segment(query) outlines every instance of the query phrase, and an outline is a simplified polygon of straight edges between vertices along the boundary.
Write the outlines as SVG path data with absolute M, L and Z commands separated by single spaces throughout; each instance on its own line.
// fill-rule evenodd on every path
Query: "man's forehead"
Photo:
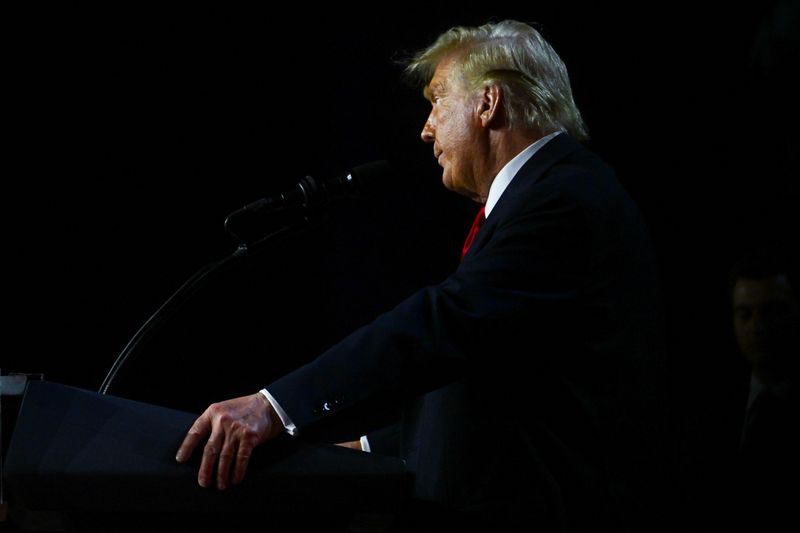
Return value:
M 456 58 L 450 57 L 444 59 L 437 64 L 431 79 L 423 90 L 424 96 L 429 97 L 435 93 L 442 93 L 446 91 L 455 59 Z

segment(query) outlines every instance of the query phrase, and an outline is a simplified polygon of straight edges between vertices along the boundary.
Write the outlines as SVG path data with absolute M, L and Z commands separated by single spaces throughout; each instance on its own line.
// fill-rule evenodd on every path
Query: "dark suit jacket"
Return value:
M 552 530 L 592 530 L 618 524 L 630 515 L 643 478 L 657 484 L 651 445 L 659 438 L 655 380 L 658 374 L 662 349 L 656 267 L 648 235 L 638 210 L 606 164 L 569 136 L 562 134 L 551 140 L 524 165 L 497 203 L 458 269 L 440 285 L 424 288 L 370 324 L 358 330 L 312 362 L 267 387 L 304 435 L 330 439 L 351 438 L 387 423 L 392 416 L 402 417 L 402 454 L 415 477 L 416 496 L 496 520 L 544 525 Z
M 758 394 L 744 417 L 739 459 L 732 485 L 736 504 L 734 516 L 739 520 L 738 526 L 744 526 L 753 531 L 772 531 L 795 529 L 800 525 L 797 512 L 797 503 L 800 497 L 797 481 L 800 476 L 800 434 L 797 430 L 800 411 L 800 397 L 795 379 L 787 378 L 776 384 L 765 386 Z

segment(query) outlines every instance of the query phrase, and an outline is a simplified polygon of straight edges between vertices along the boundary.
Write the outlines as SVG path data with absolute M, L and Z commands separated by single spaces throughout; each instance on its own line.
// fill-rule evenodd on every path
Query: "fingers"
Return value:
M 198 477 L 198 483 L 203 487 L 207 487 L 212 476 L 222 445 L 224 434 L 217 419 L 213 414 L 213 406 L 211 406 L 197 419 L 187 433 L 176 455 L 176 461 L 181 462 L 187 461 L 200 442 L 210 433 L 208 441 L 204 447 Z
M 211 423 L 208 411 L 205 411 L 194 423 L 185 437 L 176 455 L 177 462 L 185 462 L 192 454 L 194 450 L 204 437 L 210 433 L 211 429 Z
M 216 464 L 216 485 L 218 490 L 226 490 L 229 480 L 234 484 L 239 484 L 244 478 L 252 451 L 253 447 L 246 445 L 244 441 L 238 441 L 234 439 L 226 439 L 220 450 L 216 445 L 216 441 L 212 438 L 206 446 L 198 477 L 198 483 L 204 487 L 208 486 L 213 475 L 214 468 Z M 233 467 L 233 474 L 231 477 L 231 467 Z
M 252 446 L 248 446 L 243 442 L 240 446 L 237 454 L 233 480 L 233 484 L 240 484 L 244 478 L 249 462 L 253 448 Z
M 230 471 L 231 463 L 236 454 L 237 445 L 236 440 L 227 437 L 219 455 L 217 471 L 217 488 L 220 490 L 225 490 L 229 479 L 230 479 Z
M 198 484 L 203 487 L 207 487 L 212 479 L 213 474 L 221 448 L 221 438 L 220 431 L 215 431 L 210 437 L 204 448 L 200 467 L 198 473 Z
M 234 485 L 240 483 L 244 478 L 251 455 L 257 441 L 254 435 L 241 428 L 238 428 L 229 434 L 220 454 L 217 473 L 217 485 L 218 489 L 223 490 L 227 487 L 228 480 L 231 480 Z M 233 467 L 233 476 L 231 477 L 231 467 Z
M 248 428 L 238 420 L 233 420 L 229 413 L 216 404 L 209 408 L 212 429 L 208 441 L 205 446 L 198 475 L 198 483 L 203 487 L 208 487 L 214 478 L 214 472 L 216 468 L 216 487 L 220 490 L 225 490 L 231 478 L 231 464 L 236 461 L 235 469 L 239 477 L 234 479 L 234 484 L 243 477 L 245 472 L 238 473 L 240 467 L 238 457 L 240 450 L 244 451 L 248 457 L 253 448 L 252 439 L 249 435 Z

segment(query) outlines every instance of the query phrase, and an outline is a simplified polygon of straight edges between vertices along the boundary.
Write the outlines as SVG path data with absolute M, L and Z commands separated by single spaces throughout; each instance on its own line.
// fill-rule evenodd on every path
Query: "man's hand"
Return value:
M 203 487 L 207 487 L 211 481 L 216 465 L 217 489 L 224 490 L 231 479 L 234 485 L 240 483 L 244 477 L 253 449 L 258 445 L 280 434 L 284 428 L 278 416 L 265 396 L 260 393 L 213 404 L 196 420 L 188 432 L 176 455 L 177 462 L 186 462 L 200 442 L 208 435 L 208 440 L 203 450 L 203 455 L 198 476 L 198 483 Z M 232 479 L 230 469 L 235 460 Z

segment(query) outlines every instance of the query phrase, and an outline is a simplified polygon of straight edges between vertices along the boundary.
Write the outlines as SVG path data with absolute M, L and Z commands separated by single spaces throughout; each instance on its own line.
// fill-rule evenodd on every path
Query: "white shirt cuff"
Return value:
M 371 450 L 367 436 L 361 436 L 360 439 L 360 444 L 363 452 L 371 452 Z
M 265 396 L 278 415 L 287 432 L 293 436 L 297 434 L 297 428 L 288 415 L 279 404 L 266 389 L 258 391 Z

